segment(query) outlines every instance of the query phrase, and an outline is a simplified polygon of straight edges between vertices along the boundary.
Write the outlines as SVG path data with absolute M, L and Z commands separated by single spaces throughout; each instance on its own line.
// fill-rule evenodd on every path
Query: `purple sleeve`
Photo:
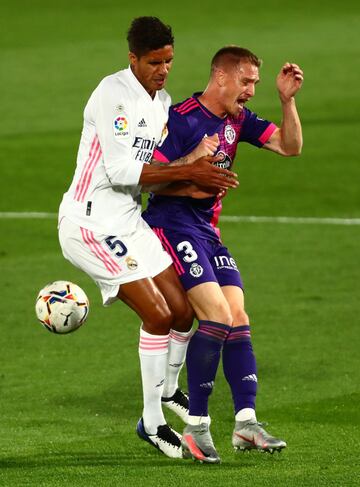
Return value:
M 185 135 L 187 125 L 184 126 L 184 117 L 180 120 L 178 114 L 174 111 L 172 106 L 169 110 L 169 118 L 161 140 L 154 152 L 154 158 L 162 162 L 168 162 L 173 161 L 183 156 L 184 150 L 184 142 L 186 134 Z
M 266 120 L 259 118 L 257 115 L 246 108 L 244 108 L 245 112 L 245 117 L 241 132 L 240 134 L 239 141 L 244 141 L 261 148 L 268 140 L 277 128 L 275 124 Z

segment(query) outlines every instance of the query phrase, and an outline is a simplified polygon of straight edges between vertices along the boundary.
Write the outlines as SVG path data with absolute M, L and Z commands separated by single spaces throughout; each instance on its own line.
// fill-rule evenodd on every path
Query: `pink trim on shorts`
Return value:
M 96 134 L 95 133 L 90 149 L 89 153 L 88 158 L 84 166 L 81 174 L 80 179 L 76 187 L 74 199 L 78 201 L 83 202 L 87 191 L 91 183 L 92 175 L 97 164 L 102 154 L 100 143 Z
M 172 247 L 170 243 L 165 236 L 162 228 L 153 228 L 154 233 L 155 233 L 160 240 L 163 246 L 166 251 L 170 256 L 171 257 L 176 271 L 178 275 L 181 275 L 185 273 L 185 271 L 181 263 Z
M 121 268 L 101 246 L 101 245 L 95 238 L 93 232 L 80 226 L 80 228 L 83 240 L 88 246 L 94 255 L 100 259 L 103 263 L 106 268 L 111 274 L 115 275 L 121 272 Z
M 213 210 L 213 214 L 212 218 L 210 222 L 211 225 L 214 229 L 216 234 L 220 239 L 220 230 L 218 229 L 216 225 L 218 224 L 219 218 L 221 212 L 222 206 L 221 198 L 217 197 L 213 206 L 211 209 Z
M 278 127 L 273 123 L 271 123 L 262 134 L 258 139 L 260 143 L 265 144 L 274 132 Z

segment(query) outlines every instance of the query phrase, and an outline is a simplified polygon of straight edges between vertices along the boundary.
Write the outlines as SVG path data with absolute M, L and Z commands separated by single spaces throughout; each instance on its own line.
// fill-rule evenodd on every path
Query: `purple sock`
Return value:
M 250 326 L 245 326 L 232 327 L 223 347 L 223 368 L 226 379 L 230 386 L 232 392 L 235 414 L 240 410 L 244 408 L 250 408 L 255 409 L 255 403 L 257 388 L 257 374 L 256 361 L 252 346 L 250 332 Z
M 186 360 L 188 380 L 189 398 L 189 414 L 193 416 L 208 416 L 208 400 L 213 388 L 217 370 L 220 359 L 222 346 L 231 328 L 230 326 L 215 322 L 203 320 L 199 322 L 199 327 L 190 340 L 188 347 Z

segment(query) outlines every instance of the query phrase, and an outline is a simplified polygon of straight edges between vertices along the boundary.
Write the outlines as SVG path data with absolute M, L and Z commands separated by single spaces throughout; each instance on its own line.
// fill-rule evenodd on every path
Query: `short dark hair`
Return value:
M 235 45 L 229 45 L 220 49 L 214 56 L 211 62 L 211 73 L 213 73 L 216 68 L 222 68 L 231 67 L 236 65 L 242 62 L 249 62 L 259 68 L 263 62 L 256 55 L 249 50 L 244 48 L 239 47 Z
M 147 16 L 143 16 L 134 19 L 132 22 L 127 34 L 127 39 L 130 52 L 134 53 L 138 58 L 150 51 L 159 49 L 167 45 L 174 45 L 174 39 L 171 27 L 160 21 L 157 17 Z

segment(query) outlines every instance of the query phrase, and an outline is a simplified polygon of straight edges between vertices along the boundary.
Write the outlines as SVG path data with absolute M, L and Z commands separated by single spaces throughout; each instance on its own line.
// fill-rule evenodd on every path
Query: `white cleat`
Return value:
M 156 434 L 152 435 L 148 434 L 145 429 L 142 417 L 138 422 L 136 430 L 139 437 L 146 441 L 159 450 L 168 457 L 173 458 L 182 458 L 181 435 L 171 428 L 166 424 L 158 426 Z
M 162 405 L 175 412 L 186 424 L 188 419 L 189 406 L 189 402 L 188 395 L 179 389 L 177 389 L 172 397 L 166 398 L 162 397 Z

